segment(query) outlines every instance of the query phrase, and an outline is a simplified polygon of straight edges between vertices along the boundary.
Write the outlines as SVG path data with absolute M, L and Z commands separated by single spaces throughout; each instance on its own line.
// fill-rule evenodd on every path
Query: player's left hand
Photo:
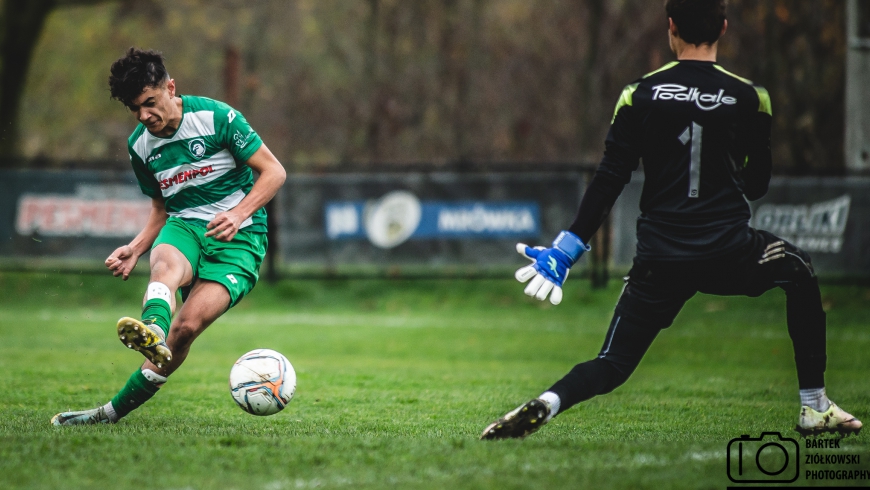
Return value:
M 224 212 L 218 213 L 212 221 L 208 223 L 206 237 L 213 237 L 219 241 L 228 242 L 232 240 L 237 233 L 243 220 L 238 214 L 231 210 Z

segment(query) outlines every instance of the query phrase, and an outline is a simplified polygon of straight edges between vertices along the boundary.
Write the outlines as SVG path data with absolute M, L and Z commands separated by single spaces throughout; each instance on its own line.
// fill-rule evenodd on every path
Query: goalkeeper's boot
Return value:
M 831 401 L 830 407 L 824 412 L 819 412 L 807 406 L 803 406 L 800 413 L 799 422 L 795 429 L 798 432 L 804 437 L 816 436 L 825 433 L 838 433 L 842 437 L 851 434 L 858 435 L 862 427 L 862 422 L 850 414 L 844 411 Z
M 56 414 L 51 420 L 52 425 L 57 426 L 86 425 L 102 424 L 113 423 L 102 406 L 97 408 L 83 411 L 67 412 Z
M 118 319 L 117 328 L 119 338 L 124 345 L 143 354 L 146 358 L 159 368 L 166 366 L 171 361 L 172 355 L 165 341 L 165 334 L 161 328 L 157 325 L 149 323 L 145 323 L 139 320 L 128 317 Z
M 517 438 L 523 438 L 535 432 L 549 421 L 550 407 L 544 400 L 534 399 L 507 413 L 487 427 L 480 436 L 480 440 L 487 440 Z

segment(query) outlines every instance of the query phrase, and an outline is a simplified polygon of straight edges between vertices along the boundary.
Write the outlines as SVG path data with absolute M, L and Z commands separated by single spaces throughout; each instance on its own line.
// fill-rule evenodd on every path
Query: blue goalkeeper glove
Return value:
M 524 283 L 531 280 L 524 290 L 525 294 L 536 298 L 542 301 L 549 295 L 551 304 L 557 305 L 561 302 L 563 295 L 561 287 L 567 278 L 570 269 L 582 255 L 591 248 L 582 241 L 579 237 L 568 231 L 562 231 L 553 242 L 552 248 L 530 247 L 519 242 L 516 246 L 518 252 L 533 262 L 533 263 L 516 271 L 515 276 L 519 282 Z

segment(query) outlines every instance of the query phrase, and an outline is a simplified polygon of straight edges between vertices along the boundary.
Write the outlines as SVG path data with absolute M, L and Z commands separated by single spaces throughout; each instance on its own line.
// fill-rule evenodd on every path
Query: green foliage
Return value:
M 484 162 L 554 162 L 598 161 L 616 100 L 625 84 L 671 60 L 661 3 L 644 0 L 452 0 L 261 0 L 257 1 L 151 0 L 106 3 L 97 6 L 56 9 L 49 19 L 29 73 L 22 114 L 23 149 L 26 156 L 84 160 L 107 159 L 105 164 L 127 169 L 125 141 L 136 123 L 120 104 L 109 101 L 106 80 L 109 65 L 131 45 L 161 49 L 181 92 L 233 100 L 283 163 L 291 169 L 381 163 L 473 161 Z M 774 164 L 779 172 L 808 173 L 835 172 L 843 168 L 843 105 L 845 50 L 845 3 L 838 0 L 807 2 L 734 0 L 729 7 L 730 30 L 722 40 L 720 61 L 727 69 L 767 86 L 772 97 Z M 239 54 L 241 70 L 233 78 L 225 73 L 227 53 Z
M 784 296 L 776 290 L 758 299 L 699 296 L 691 300 L 672 328 L 662 333 L 630 382 L 611 394 L 579 405 L 527 440 L 485 443 L 476 438 L 490 420 L 544 389 L 577 362 L 596 355 L 620 287 L 614 282 L 607 291 L 590 291 L 583 282 L 568 283 L 564 304 L 553 308 L 524 297 L 515 281 L 292 281 L 269 287 L 264 284 L 216 323 L 196 343 L 186 364 L 150 403 L 115 426 L 53 429 L 47 422 L 56 411 L 97 406 L 111 397 L 141 360 L 114 338 L 114 320 L 138 311 L 145 279 L 137 276 L 125 284 L 105 276 L 3 273 L 4 294 L 0 299 L 0 392 L 0 487 L 7 488 L 346 488 L 722 488 L 727 485 L 724 451 L 730 438 L 774 429 L 789 434 L 797 416 L 797 390 L 790 342 L 784 325 Z M 867 420 L 866 382 L 870 291 L 865 288 L 825 287 L 828 312 L 829 394 L 847 409 Z M 285 413 L 259 419 L 239 411 L 229 396 L 226 379 L 232 362 L 244 351 L 267 346 L 288 355 L 298 372 L 298 392 Z M 864 436 L 845 440 L 843 452 L 866 455 L 870 446 Z

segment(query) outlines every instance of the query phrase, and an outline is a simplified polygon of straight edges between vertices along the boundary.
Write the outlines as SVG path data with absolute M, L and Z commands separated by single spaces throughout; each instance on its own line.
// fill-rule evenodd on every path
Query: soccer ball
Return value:
M 245 411 L 254 415 L 264 416 L 274 414 L 284 409 L 294 395 L 296 387 L 296 375 L 293 367 L 287 358 L 274 350 L 266 349 L 255 349 L 243 355 L 236 361 L 231 370 L 229 379 L 230 391 L 235 402 Z

